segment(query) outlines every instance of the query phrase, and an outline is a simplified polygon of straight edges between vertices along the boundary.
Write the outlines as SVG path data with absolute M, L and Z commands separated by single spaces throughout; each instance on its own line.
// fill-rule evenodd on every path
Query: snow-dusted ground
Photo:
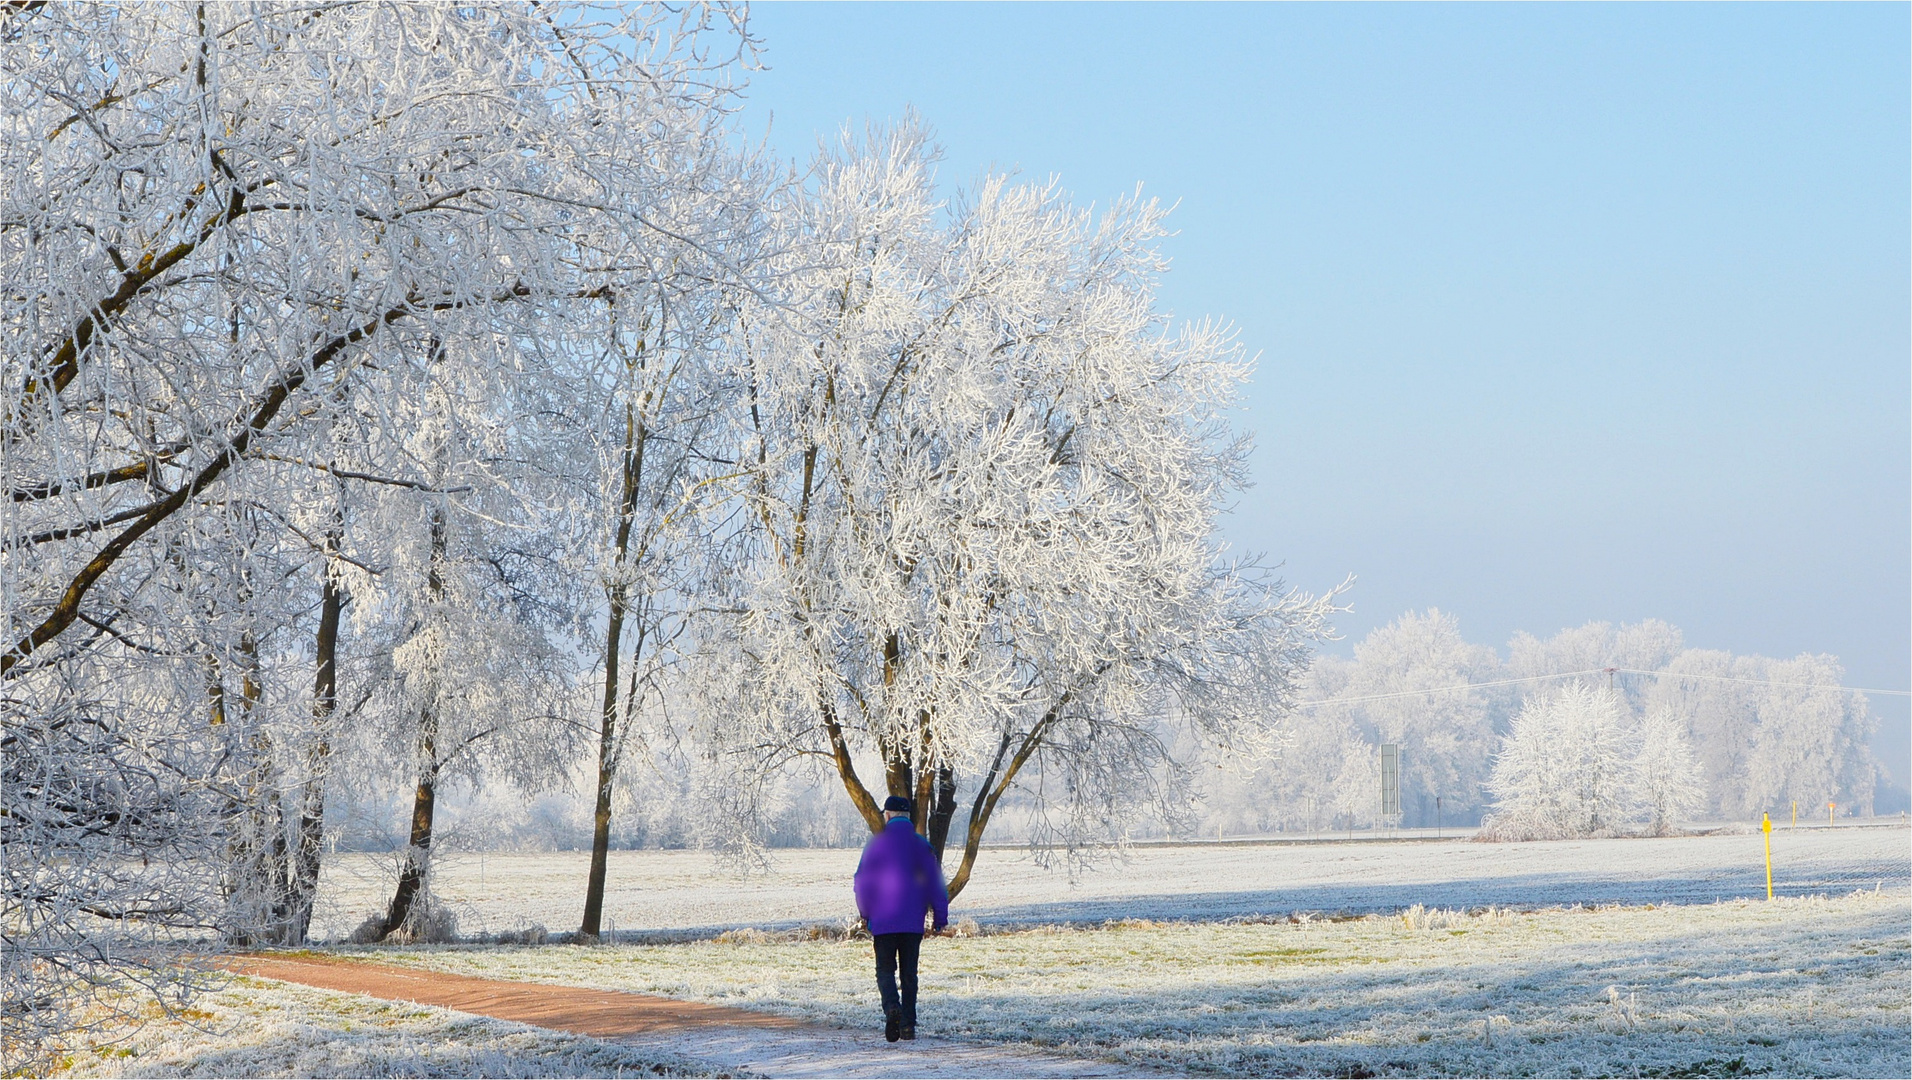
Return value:
M 925 1032 L 963 1044 L 990 1043 L 1108 1061 L 1120 1067 L 1225 1075 L 1912 1076 L 1912 1017 L 1907 1014 L 1912 957 L 1906 893 L 1883 889 L 1829 898 L 1805 897 L 1670 906 L 1465 913 L 1446 912 L 1273 923 L 1127 923 L 1091 929 L 1039 928 L 925 943 L 921 1019 Z M 880 1054 L 867 941 L 703 941 L 676 944 L 363 950 L 376 959 L 474 975 L 638 991 L 777 1012 L 861 1032 L 868 1054 Z M 690 1053 L 716 1065 L 778 1074 L 777 1048 L 706 1042 L 699 1045 L 647 1044 L 642 1048 Z
M 1152 1075 L 1148 1070 L 985 1042 L 926 1036 L 913 1043 L 885 1044 L 867 1025 L 855 1030 L 808 1028 L 770 1030 L 742 1027 L 649 1033 L 606 1041 L 427 1006 L 318 989 L 266 979 L 244 978 L 196 1000 L 180 1019 L 168 1021 L 154 1008 L 148 1024 L 128 1037 L 74 1055 L 56 1077 L 573 1077 L 577 1076 L 872 1077 L 1090 1077 Z
M 1502 845 L 1466 843 L 1212 844 L 1142 849 L 1075 884 L 1004 851 L 990 851 L 956 914 L 980 919 L 984 934 L 925 943 L 920 1043 L 887 1048 L 878 1037 L 868 942 L 746 932 L 714 940 L 710 928 L 834 922 L 846 915 L 853 851 L 782 852 L 772 873 L 739 880 L 698 852 L 623 853 L 614 857 L 609 909 L 626 943 L 611 946 L 340 948 L 334 954 L 521 981 L 638 991 L 781 1013 L 836 1027 L 839 1033 L 654 1035 L 618 1045 L 436 1010 L 248 981 L 200 1002 L 217 1035 L 160 1024 L 136 1037 L 133 1058 L 83 1057 L 75 1072 L 138 1075 L 572 1075 L 701 1070 L 722 1073 L 981 1076 L 1109 1070 L 1234 1075 L 1912 1075 L 1912 836 L 1905 828 L 1839 828 L 1774 833 L 1776 902 L 1766 903 L 1759 834 Z M 575 924 L 585 860 L 577 855 L 448 860 L 438 886 L 461 909 L 468 934 L 540 922 L 559 930 Z M 333 934 L 384 900 L 384 878 L 353 879 L 340 858 L 327 882 Z M 1354 913 L 1358 916 L 1278 918 L 1290 912 Z
M 199 997 L 181 1018 L 169 1020 L 152 1008 L 149 1023 L 124 1038 L 74 1055 L 59 1077 L 460 1077 L 700 1076 L 745 1074 L 682 1055 L 665 1046 L 638 1047 L 597 1040 L 447 1010 L 302 987 L 268 980 L 238 979 L 221 990 Z
M 1040 1078 L 1132 1077 L 1161 1075 L 1155 1071 L 1119 1061 L 1088 1059 L 981 1040 L 924 1034 L 913 1042 L 884 1043 L 869 1024 L 851 1030 L 785 1032 L 740 1028 L 722 1031 L 635 1036 L 618 1040 L 644 1052 L 693 1057 L 725 1072 L 754 1074 L 777 1078 L 879 1078 L 905 1076 L 918 1080 L 997 1077 Z
M 956 912 L 995 924 L 1095 922 L 1119 918 L 1218 919 L 1299 911 L 1394 912 L 1417 903 L 1442 907 L 1689 903 L 1765 895 L 1761 835 L 1752 834 L 1501 844 L 1466 842 L 1228 843 L 1134 848 L 1126 861 L 1112 857 L 1073 884 L 1060 870 L 1043 869 L 1017 850 L 986 850 Z M 745 878 L 720 868 L 709 853 L 690 851 L 612 852 L 606 900 L 607 927 L 621 934 L 840 921 L 853 914 L 848 883 L 858 852 L 808 849 L 775 852 L 773 870 Z M 459 913 L 462 933 L 472 937 L 539 923 L 556 932 L 577 928 L 588 856 L 566 853 L 550 855 L 453 855 L 440 859 L 434 887 Z M 1902 826 L 1778 829 L 1773 835 L 1775 886 L 1781 896 L 1880 888 L 1903 895 L 1912 889 L 1912 833 Z M 388 859 L 340 854 L 328 859 L 315 934 L 338 940 L 388 900 L 394 877 Z

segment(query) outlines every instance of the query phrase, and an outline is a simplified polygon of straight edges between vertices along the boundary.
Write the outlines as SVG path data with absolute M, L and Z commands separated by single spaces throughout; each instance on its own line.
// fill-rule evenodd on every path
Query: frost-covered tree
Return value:
M 703 204 L 670 194 L 698 187 L 672 146 L 708 133 L 725 94 L 720 68 L 739 40 L 722 10 L 341 3 L 314 8 L 184 4 L 6 5 L 0 13 L 0 321 L 5 325 L 0 411 L 0 616 L 5 756 L 3 902 L 6 1047 L 36 1047 L 76 1015 L 67 1005 L 168 966 L 172 938 L 223 921 L 245 907 L 297 912 L 281 888 L 317 880 L 311 827 L 340 720 L 363 690 L 339 687 L 338 631 L 348 597 L 396 596 L 413 568 L 416 635 L 389 638 L 380 687 L 452 686 L 454 644 L 487 671 L 547 630 L 526 614 L 537 561 L 506 558 L 540 494 L 515 484 L 536 469 L 514 453 L 469 459 L 520 468 L 513 481 L 440 485 L 429 468 L 408 473 L 394 408 L 431 384 L 446 388 L 511 441 L 548 414 L 515 409 L 525 386 L 575 352 L 558 344 L 568 311 L 675 264 L 709 276 L 697 244 Z M 455 642 L 429 616 L 432 567 L 464 562 L 443 595 L 483 604 L 496 632 Z M 410 500 L 414 529 L 356 528 Z M 268 887 L 225 869 L 264 856 Z M 445 560 L 434 560 L 433 515 L 443 518 Z M 366 486 L 403 498 L 366 503 Z
M 573 386 L 590 389 L 584 433 L 596 467 L 577 475 L 577 573 L 600 588 L 602 615 L 597 703 L 597 774 L 593 788 L 593 837 L 580 934 L 595 940 L 602 915 L 616 784 L 627 748 L 675 731 L 669 712 L 669 681 L 696 640 L 692 624 L 706 603 L 716 540 L 723 535 L 723 509 L 705 512 L 737 465 L 725 456 L 725 418 L 743 396 L 722 359 L 721 341 L 736 316 L 736 292 L 759 285 L 763 179 L 731 154 L 721 129 L 681 146 L 683 175 L 701 180 L 678 200 L 697 207 L 698 242 L 690 252 L 647 252 L 646 272 L 578 315 L 580 373 Z
M 1410 612 L 1357 643 L 1341 697 L 1367 699 L 1349 708 L 1370 742 L 1402 744 L 1401 794 L 1404 807 L 1425 805 L 1430 810 L 1438 795 L 1454 821 L 1478 812 L 1487 763 L 1492 752 L 1494 695 L 1490 691 L 1453 689 L 1492 680 L 1499 672 L 1498 659 L 1491 648 L 1470 644 L 1462 638 L 1457 619 L 1436 609 L 1421 613 Z
M 1335 794 L 1334 809 L 1347 826 L 1373 827 L 1383 824 L 1380 790 L 1382 775 L 1379 747 L 1357 736 L 1346 742 L 1341 768 L 1334 776 Z
M 1689 650 L 1680 654 L 1654 679 L 1646 697 L 1652 706 L 1687 716 L 1701 765 L 1708 809 L 1728 818 L 1756 817 L 1763 811 L 1780 811 L 1796 800 L 1804 807 L 1832 801 L 1864 809 L 1869 806 L 1878 774 L 1867 743 L 1874 723 L 1863 696 L 1838 689 L 1845 673 L 1834 657 L 1806 655 L 1787 661 L 1708 650 Z
M 1551 839 L 1593 835 L 1617 828 L 1629 814 L 1632 790 L 1630 771 L 1632 757 L 1625 706 L 1617 692 L 1578 681 L 1526 699 L 1495 759 L 1488 787 L 1495 797 L 1491 816 L 1483 824 L 1482 835 L 1500 839 Z
M 1699 764 L 1687 733 L 1688 724 L 1685 718 L 1663 708 L 1648 710 L 1640 725 L 1638 747 L 1634 758 L 1632 777 L 1638 802 L 1647 815 L 1653 835 L 1664 835 L 1676 820 L 1690 815 L 1704 805 L 1704 791 Z
M 1647 709 L 1666 711 L 1687 718 L 1702 771 L 1707 807 L 1713 813 L 1737 819 L 1745 812 L 1749 762 L 1757 727 L 1756 701 L 1764 669 L 1758 657 L 1736 656 L 1721 650 L 1688 649 L 1676 656 L 1650 684 L 1647 694 Z
M 1350 660 L 1324 656 L 1312 666 L 1301 693 L 1311 726 L 1267 759 L 1237 772 L 1218 770 L 1203 786 L 1216 797 L 1206 824 L 1242 828 L 1312 828 L 1325 785 L 1348 803 L 1344 820 L 1368 821 L 1375 786 L 1353 778 L 1336 784 L 1344 764 L 1382 740 L 1404 742 L 1404 812 L 1431 822 L 1415 767 L 1429 764 L 1414 732 L 1451 713 L 1503 733 L 1509 729 L 1523 692 L 1545 694 L 1567 679 L 1591 680 L 1614 688 L 1628 717 L 1661 713 L 1679 717 L 1698 768 L 1702 805 L 1678 804 L 1677 816 L 1710 813 L 1732 818 L 1832 801 L 1864 811 L 1878 771 L 1866 745 L 1871 725 L 1864 696 L 1837 689 L 1842 674 L 1833 658 L 1808 656 L 1788 661 L 1682 647 L 1681 631 L 1655 619 L 1633 624 L 1590 623 L 1543 639 L 1518 633 L 1509 644 L 1506 662 L 1461 640 L 1446 616 L 1410 614 L 1361 641 Z M 1485 776 L 1490 748 L 1486 739 L 1446 747 L 1456 771 Z M 1449 794 L 1443 801 L 1446 821 L 1466 820 L 1463 801 Z M 1637 812 L 1653 817 L 1651 806 L 1633 806 Z M 1429 663 L 1438 654 L 1458 660 Z
M 1663 668 L 1681 652 L 1684 637 L 1678 628 L 1658 619 L 1647 619 L 1637 623 L 1616 625 L 1603 621 L 1590 622 L 1579 627 L 1563 629 L 1545 640 L 1519 632 L 1509 642 L 1505 670 L 1509 677 L 1522 678 L 1601 670 L 1608 668 L 1654 671 Z M 1652 681 L 1623 676 L 1612 681 L 1632 709 L 1640 709 Z
M 1790 661 L 1769 661 L 1764 665 L 1767 682 L 1756 695 L 1757 730 L 1747 762 L 1746 814 L 1782 810 L 1795 801 L 1802 807 L 1818 807 L 1832 801 L 1870 814 L 1877 772 L 1866 744 L 1875 725 L 1863 697 L 1839 689 L 1846 673 L 1834 656 L 1803 655 Z
M 427 888 L 439 793 L 450 782 L 496 776 L 527 784 L 559 775 L 577 746 L 568 700 L 571 668 L 560 639 L 571 614 L 562 604 L 565 566 L 551 555 L 565 538 L 543 515 L 557 493 L 539 465 L 565 450 L 540 423 L 542 371 L 522 382 L 512 366 L 498 365 L 488 380 L 448 378 L 481 365 L 454 362 L 450 354 L 467 338 L 430 340 L 411 366 L 386 350 L 379 372 L 369 376 L 377 430 L 391 437 L 368 442 L 384 452 L 384 472 L 413 482 L 386 484 L 361 506 L 352 526 L 380 556 L 379 572 L 355 584 L 352 619 L 360 641 L 380 645 L 363 674 L 369 698 L 355 710 L 353 736 L 360 760 L 383 764 L 414 791 L 404 860 L 390 905 L 368 935 L 378 940 L 403 929 L 413 935 L 431 906 Z
M 1348 787 L 1341 774 L 1350 759 L 1374 754 L 1344 710 L 1313 708 L 1304 710 L 1264 756 L 1221 762 L 1201 787 L 1206 811 L 1203 832 L 1212 836 L 1217 826 L 1235 834 L 1297 830 L 1318 831 L 1332 827 L 1343 814 L 1356 811 L 1364 821 L 1373 817 L 1374 807 L 1351 807 L 1350 792 L 1364 793 L 1377 803 L 1378 782 Z M 1307 701 L 1319 670 L 1313 670 L 1301 694 Z
M 1521 687 L 1543 693 L 1569 677 L 1608 684 L 1618 692 L 1629 717 L 1663 713 L 1680 717 L 1698 767 L 1701 806 L 1680 805 L 1679 816 L 1707 812 L 1737 819 L 1797 802 L 1814 806 L 1831 800 L 1864 811 L 1878 771 L 1865 743 L 1871 729 L 1864 696 L 1839 690 L 1835 659 L 1823 657 L 1781 661 L 1709 650 L 1681 649 L 1681 631 L 1654 619 L 1635 624 L 1590 623 L 1543 639 L 1520 633 L 1510 643 L 1505 664 L 1447 632 L 1451 654 L 1470 656 L 1468 665 L 1430 665 L 1421 691 L 1385 689 L 1431 650 L 1396 647 L 1439 621 L 1412 613 L 1360 643 L 1355 659 L 1320 658 L 1311 669 L 1301 693 L 1312 725 L 1270 757 L 1243 770 L 1217 770 L 1203 786 L 1213 797 L 1206 824 L 1249 829 L 1314 828 L 1324 786 L 1348 803 L 1343 820 L 1364 822 L 1373 817 L 1374 785 L 1353 778 L 1336 784 L 1345 763 L 1389 738 L 1405 742 L 1404 811 L 1428 821 L 1426 798 L 1416 798 L 1414 727 L 1441 714 L 1425 707 L 1453 694 L 1457 708 L 1505 733 L 1516 710 Z M 1458 749 L 1454 759 L 1484 776 L 1488 766 L 1484 742 Z M 1465 820 L 1460 799 L 1443 799 L 1446 821 Z M 1825 789 L 1800 798 L 1791 791 Z M 1650 805 L 1633 808 L 1652 818 Z M 1338 724 L 1346 735 L 1332 739 Z
M 738 426 L 750 527 L 737 535 L 735 649 L 703 681 L 736 691 L 704 716 L 721 752 L 825 762 L 872 830 L 880 827 L 882 793 L 912 795 L 922 831 L 941 849 L 963 796 L 969 807 L 951 892 L 965 884 L 995 808 L 1016 789 L 1040 847 L 1069 849 L 1110 836 L 1155 794 L 1171 806 L 1178 774 L 1163 728 L 1178 725 L 1210 742 L 1238 743 L 1268 730 L 1281 713 L 1327 606 L 1222 562 L 1211 528 L 1222 498 L 1238 481 L 1242 446 L 1222 421 L 1246 367 L 1230 338 L 1212 327 L 1167 328 L 1152 306 L 1162 212 L 1154 203 L 1122 199 L 1099 219 L 1071 205 L 1056 187 L 989 177 L 949 208 L 935 200 L 926 136 L 909 123 L 821 154 L 803 192 L 780 210 L 790 268 L 776 301 L 747 308 L 737 348 L 749 395 Z

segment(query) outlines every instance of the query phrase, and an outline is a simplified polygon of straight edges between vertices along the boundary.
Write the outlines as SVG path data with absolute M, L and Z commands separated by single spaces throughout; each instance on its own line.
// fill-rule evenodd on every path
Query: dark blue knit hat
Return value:
M 912 802 L 908 797 L 900 795 L 890 795 L 884 805 L 885 812 L 910 813 L 912 809 Z

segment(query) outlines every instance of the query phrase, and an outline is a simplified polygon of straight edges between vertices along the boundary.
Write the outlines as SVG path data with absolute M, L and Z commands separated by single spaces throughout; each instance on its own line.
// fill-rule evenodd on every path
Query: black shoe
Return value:
M 886 1041 L 893 1043 L 900 1039 L 901 1020 L 896 1010 L 887 1010 L 885 1016 L 885 1027 L 884 1032 Z
M 916 1040 L 916 1031 L 913 1023 L 907 1023 L 902 1026 L 900 1032 L 900 1038 L 904 1040 Z

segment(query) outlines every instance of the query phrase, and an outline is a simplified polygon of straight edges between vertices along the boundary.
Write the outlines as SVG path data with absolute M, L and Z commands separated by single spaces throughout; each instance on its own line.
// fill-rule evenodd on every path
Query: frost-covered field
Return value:
M 76 1053 L 55 1075 L 77 1077 L 467 1077 L 706 1076 L 714 1072 L 709 1066 L 674 1055 L 445 1010 L 254 979 L 235 979 L 220 991 L 200 996 L 182 1016 L 169 1020 L 152 1008 L 150 1022 L 127 1038 Z
M 1907 899 L 1902 889 L 1841 896 L 1663 906 L 1464 914 L 1445 912 L 1277 923 L 1134 923 L 1093 929 L 1030 929 L 926 943 L 921 1018 L 925 1030 L 1175 1071 L 1243 1075 L 1679 1075 L 1912 1076 Z M 475 975 L 642 991 L 754 1008 L 875 1030 L 867 942 L 745 940 L 638 946 L 367 950 L 380 959 Z
M 981 935 L 925 944 L 923 1025 L 931 1033 L 1175 1072 L 1250 1075 L 1912 1075 L 1912 838 L 1904 828 L 1836 828 L 1773 834 L 1778 902 L 1766 903 L 1759 835 L 1494 845 L 1469 843 L 1233 844 L 1143 848 L 1074 884 L 1006 852 L 991 851 L 956 915 L 981 921 Z M 506 979 L 646 992 L 788 1014 L 875 1035 L 868 944 L 743 931 L 712 940 L 711 928 L 788 926 L 843 918 L 854 851 L 781 852 L 772 874 L 737 879 L 694 851 L 614 855 L 609 909 L 625 941 L 611 946 L 339 948 L 335 954 Z M 77 1071 L 217 1075 L 629 1074 L 664 1067 L 747 1070 L 691 1035 L 630 1047 L 323 992 L 243 982 L 199 1004 L 219 1019 L 220 1036 L 156 1025 L 133 1044 L 139 1057 L 80 1061 Z M 494 856 L 450 861 L 438 887 L 460 906 L 468 934 L 539 922 L 559 930 L 576 924 L 581 856 Z M 335 934 L 384 898 L 385 881 L 339 875 L 327 881 Z
M 1393 912 L 1415 904 L 1444 907 L 1688 903 L 1765 895 L 1761 836 L 1754 833 L 1667 838 L 1488 844 L 1470 842 L 1228 843 L 1134 848 L 1126 862 L 1112 857 L 1074 883 L 1013 850 L 986 850 L 956 910 L 990 923 L 1098 922 L 1118 918 L 1215 919 L 1299 911 Z M 711 854 L 694 851 L 612 852 L 605 913 L 619 934 L 836 921 L 852 915 L 848 882 L 858 856 L 854 850 L 803 849 L 776 852 L 771 872 L 741 877 L 718 866 Z M 567 852 L 553 855 L 457 855 L 441 859 L 434 887 L 459 914 L 462 934 L 475 937 L 536 923 L 558 932 L 578 927 L 588 856 Z M 1839 893 L 1876 886 L 1903 894 L 1912 888 L 1912 834 L 1902 827 L 1780 829 L 1773 834 L 1775 882 L 1780 895 Z M 335 941 L 388 901 L 395 875 L 385 858 L 359 855 L 330 857 L 314 932 Z

